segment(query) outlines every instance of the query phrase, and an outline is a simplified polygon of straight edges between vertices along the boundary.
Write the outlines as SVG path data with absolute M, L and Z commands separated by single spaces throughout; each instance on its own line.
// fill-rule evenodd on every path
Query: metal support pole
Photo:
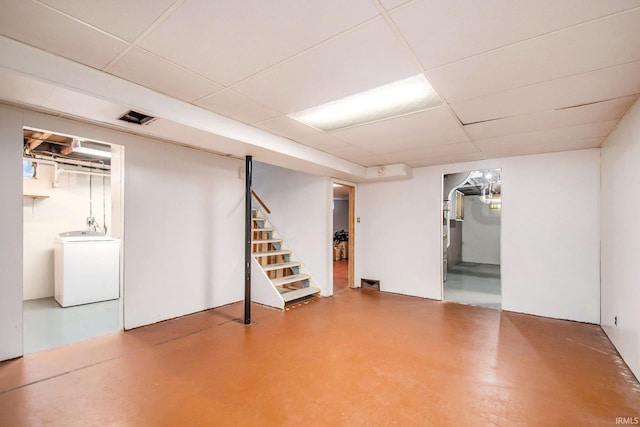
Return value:
M 244 312 L 244 324 L 251 324 L 251 255 L 252 225 L 251 198 L 252 190 L 252 156 L 246 156 L 245 161 L 245 289 Z

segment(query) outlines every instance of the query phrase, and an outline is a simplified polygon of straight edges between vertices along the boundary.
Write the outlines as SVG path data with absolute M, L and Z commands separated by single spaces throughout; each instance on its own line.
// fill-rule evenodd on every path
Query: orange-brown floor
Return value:
M 333 296 L 283 312 L 254 305 L 254 325 L 246 326 L 233 320 L 242 315 L 241 303 L 40 353 L 0 364 L 0 426 L 38 425 L 83 426 L 110 425 L 147 426 L 264 426 L 481 425 L 591 426 L 615 425 L 616 417 L 640 416 L 640 387 L 598 326 L 562 321 L 365 290 L 348 289 Z
M 348 288 L 348 260 L 342 260 L 338 261 L 333 261 L 333 287 L 334 293 Z

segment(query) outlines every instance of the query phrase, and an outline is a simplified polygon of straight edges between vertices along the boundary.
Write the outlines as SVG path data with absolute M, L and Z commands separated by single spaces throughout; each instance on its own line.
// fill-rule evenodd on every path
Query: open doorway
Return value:
M 502 307 L 500 264 L 501 218 L 502 198 L 501 183 L 501 169 L 483 169 L 443 176 L 443 300 L 498 309 Z
M 78 137 L 25 127 L 23 137 L 23 284 L 24 355 L 88 339 L 122 330 L 121 277 L 122 202 L 121 177 L 113 172 L 122 170 L 123 147 Z
M 355 220 L 355 186 L 343 183 L 333 182 L 333 198 L 332 202 L 333 208 L 333 293 L 354 287 L 354 266 L 355 228 L 354 224 Z

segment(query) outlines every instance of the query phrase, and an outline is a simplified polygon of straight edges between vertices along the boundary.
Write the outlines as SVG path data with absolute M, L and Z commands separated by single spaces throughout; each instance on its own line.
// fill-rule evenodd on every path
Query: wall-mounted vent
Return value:
M 146 115 L 132 110 L 125 113 L 117 119 L 127 122 L 139 125 L 147 125 L 157 119 L 151 116 Z
M 380 281 L 378 280 L 361 278 L 361 288 L 370 288 L 380 290 Z

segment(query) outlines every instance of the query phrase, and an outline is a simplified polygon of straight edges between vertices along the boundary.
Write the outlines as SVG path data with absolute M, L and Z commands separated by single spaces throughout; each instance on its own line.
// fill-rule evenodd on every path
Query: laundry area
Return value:
M 120 330 L 120 279 L 121 239 L 113 235 L 112 228 L 111 145 L 35 129 L 24 129 L 23 161 L 23 307 L 24 329 L 24 353 L 27 354 L 81 341 Z

